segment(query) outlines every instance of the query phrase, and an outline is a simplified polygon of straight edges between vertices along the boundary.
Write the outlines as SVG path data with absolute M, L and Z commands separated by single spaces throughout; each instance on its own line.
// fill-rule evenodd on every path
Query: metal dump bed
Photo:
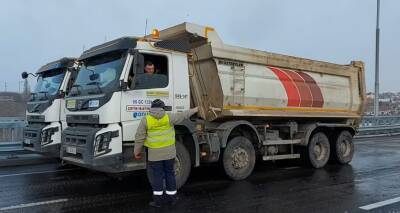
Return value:
M 251 49 L 227 45 L 223 43 L 213 28 L 186 23 L 160 31 L 160 40 L 183 40 L 189 43 L 192 49 L 189 55 L 189 68 L 191 79 L 191 92 L 193 103 L 201 108 L 200 116 L 207 120 L 224 119 L 240 116 L 245 118 L 264 117 L 263 119 L 282 118 L 294 119 L 303 118 L 352 118 L 357 123 L 363 113 L 363 105 L 365 98 L 364 66 L 362 62 L 354 61 L 347 65 L 341 65 L 325 62 L 289 56 Z

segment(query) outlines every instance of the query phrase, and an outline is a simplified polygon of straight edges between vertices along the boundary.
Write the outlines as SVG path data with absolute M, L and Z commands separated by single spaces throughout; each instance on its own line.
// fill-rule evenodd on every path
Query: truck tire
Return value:
M 189 152 L 186 147 L 182 143 L 177 141 L 176 146 L 177 156 L 175 160 L 175 170 L 177 189 L 181 188 L 186 182 L 190 174 L 191 170 L 191 161 Z
M 325 166 L 329 159 L 330 153 L 330 145 L 328 137 L 322 132 L 318 132 L 313 135 L 308 144 L 307 151 L 308 158 L 307 158 L 310 165 L 315 168 L 321 168 Z
M 176 148 L 177 156 L 175 159 L 175 172 L 177 189 L 181 188 L 186 182 L 190 174 L 191 170 L 191 162 L 189 153 L 185 146 L 180 142 L 178 142 L 179 140 L 177 137 Z M 152 184 L 151 182 L 152 178 L 150 178 L 152 175 L 152 170 L 150 170 L 148 166 L 146 170 L 147 174 L 149 183 Z
M 337 163 L 344 164 L 348 164 L 352 160 L 354 153 L 354 149 L 353 138 L 352 134 L 348 131 L 344 130 L 345 131 L 341 131 L 335 139 L 337 140 L 333 141 L 330 141 L 333 143 L 331 143 L 333 158 Z
M 228 143 L 224 151 L 223 156 L 223 165 L 226 175 L 233 180 L 241 180 L 247 178 L 252 172 L 254 168 L 256 159 L 255 152 L 254 148 L 250 140 L 242 136 L 238 136 L 231 139 Z

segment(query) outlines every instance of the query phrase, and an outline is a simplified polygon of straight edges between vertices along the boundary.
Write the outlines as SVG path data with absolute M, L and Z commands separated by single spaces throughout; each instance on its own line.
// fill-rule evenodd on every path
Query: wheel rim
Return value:
M 245 167 L 249 164 L 249 156 L 246 150 L 240 147 L 238 147 L 234 149 L 231 155 L 232 160 L 232 164 L 233 168 L 237 169 L 241 169 Z
M 314 147 L 314 155 L 316 160 L 320 161 L 324 159 L 326 155 L 327 151 L 325 147 L 320 143 L 316 143 Z
M 350 155 L 351 150 L 351 146 L 350 142 L 344 139 L 345 140 L 341 140 L 339 146 L 339 152 L 340 152 L 342 156 L 346 157 L 346 156 Z

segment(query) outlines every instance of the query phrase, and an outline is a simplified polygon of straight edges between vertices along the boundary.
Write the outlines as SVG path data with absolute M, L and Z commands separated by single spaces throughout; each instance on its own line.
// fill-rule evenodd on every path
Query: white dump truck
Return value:
M 205 163 L 222 161 L 225 172 L 230 179 L 239 180 L 248 177 L 252 172 L 257 159 L 271 161 L 304 157 L 312 167 L 322 168 L 330 159 L 342 164 L 348 163 L 352 160 L 354 149 L 352 140 L 362 116 L 365 98 L 364 66 L 362 62 L 353 61 L 348 65 L 341 65 L 289 56 L 224 44 L 213 28 L 188 23 L 184 23 L 161 31 L 153 30 L 152 34 L 144 37 L 125 37 L 108 42 L 85 51 L 79 58 L 79 73 L 71 91 L 66 98 L 67 123 L 69 127 L 62 132 L 61 158 L 68 163 L 108 173 L 116 173 L 146 169 L 146 158 L 139 160 L 133 159 L 133 149 L 136 129 L 141 118 L 147 114 L 152 100 L 159 98 L 167 104 L 167 111 L 178 112 L 197 106 L 201 109 L 198 114 L 176 126 L 177 155 L 175 167 L 178 187 L 182 186 L 188 178 L 192 167 L 197 167 Z M 143 69 L 145 61 L 151 61 L 155 66 L 155 74 L 151 75 L 144 73 Z
M 45 155 L 56 157 L 60 157 L 61 135 L 62 130 L 66 128 L 65 107 L 65 102 L 64 97 L 72 85 L 73 80 L 76 73 L 73 68 L 76 60 L 75 58 L 63 58 L 47 64 L 43 66 L 35 74 L 29 73 L 37 77 L 37 82 L 35 87 L 27 104 L 26 118 L 28 125 L 25 127 L 24 132 L 23 149 L 35 152 Z M 26 79 L 29 74 L 25 72 L 22 73 L 22 78 Z

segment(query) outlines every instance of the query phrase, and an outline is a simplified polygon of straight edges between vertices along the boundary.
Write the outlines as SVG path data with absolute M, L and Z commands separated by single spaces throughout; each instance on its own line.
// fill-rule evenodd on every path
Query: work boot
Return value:
M 153 207 L 158 208 L 162 207 L 163 199 L 162 200 L 163 196 L 161 195 L 153 195 L 153 201 L 149 202 L 149 205 Z
M 168 204 L 172 206 L 176 205 L 176 204 L 178 200 L 179 199 L 177 195 L 176 194 L 174 195 L 166 195 L 166 200 Z

